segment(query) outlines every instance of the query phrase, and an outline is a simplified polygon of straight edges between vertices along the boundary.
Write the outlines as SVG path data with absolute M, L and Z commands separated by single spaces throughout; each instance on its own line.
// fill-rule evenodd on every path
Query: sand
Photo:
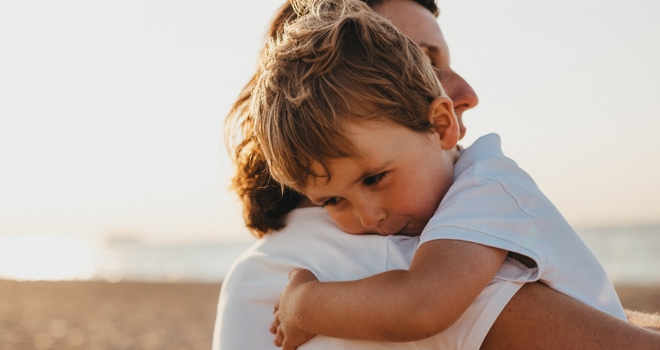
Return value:
M 21 349 L 172 349 L 210 349 L 220 284 L 172 284 L 81 282 L 24 282 L 0 281 L 0 350 Z
M 30 282 L 0 281 L 0 350 L 23 349 L 118 349 L 129 350 L 134 349 L 210 349 L 217 300 L 220 284 L 180 284 L 80 282 Z M 617 291 L 626 308 L 652 313 L 660 312 L 660 287 L 618 287 Z

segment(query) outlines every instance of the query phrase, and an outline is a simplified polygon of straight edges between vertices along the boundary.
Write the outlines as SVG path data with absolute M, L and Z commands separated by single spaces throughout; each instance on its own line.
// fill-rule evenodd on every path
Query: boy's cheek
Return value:
M 349 225 L 343 225 L 339 223 L 337 223 L 340 229 L 345 232 L 354 235 L 361 235 L 378 234 L 378 232 L 370 230 L 362 226 L 358 220 L 357 224 L 353 223 Z
M 359 235 L 374 234 L 378 232 L 371 232 L 361 224 L 360 219 L 351 213 L 345 213 L 334 211 L 330 209 L 327 211 L 333 220 L 341 230 L 347 233 L 355 235 Z

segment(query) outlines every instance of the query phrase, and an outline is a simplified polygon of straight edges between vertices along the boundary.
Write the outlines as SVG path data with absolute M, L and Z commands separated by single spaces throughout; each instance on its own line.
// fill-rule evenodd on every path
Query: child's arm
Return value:
M 409 270 L 390 271 L 357 281 L 323 283 L 310 279 L 308 271 L 300 270 L 292 272 L 290 283 L 281 296 L 275 324 L 279 341 L 290 347 L 288 337 L 298 346 L 301 340 L 300 335 L 309 333 L 344 338 L 384 341 L 411 341 L 423 339 L 441 332 L 453 324 L 491 281 L 504 261 L 507 251 L 474 243 L 452 240 L 436 240 L 423 243 L 415 254 Z

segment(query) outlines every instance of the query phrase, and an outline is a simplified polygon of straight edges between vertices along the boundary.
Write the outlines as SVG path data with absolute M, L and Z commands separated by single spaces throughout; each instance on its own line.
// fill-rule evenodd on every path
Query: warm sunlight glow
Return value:
M 48 234 L 32 234 L 30 235 L 12 235 L 0 236 L 0 278 L 24 280 L 62 280 L 85 279 L 91 278 L 94 272 L 96 247 L 93 243 L 72 237 Z

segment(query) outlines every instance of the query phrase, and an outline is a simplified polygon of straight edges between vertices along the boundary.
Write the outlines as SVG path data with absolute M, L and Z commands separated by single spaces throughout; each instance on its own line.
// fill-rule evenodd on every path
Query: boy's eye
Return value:
M 321 206 L 321 208 L 325 208 L 327 206 L 332 206 L 337 204 L 338 200 L 338 198 L 336 197 L 332 197 L 324 202 Z
M 364 179 L 363 180 L 363 184 L 366 186 L 371 186 L 376 184 L 382 180 L 385 177 L 386 173 L 387 172 L 383 172 L 378 174 L 377 174 L 367 177 Z

